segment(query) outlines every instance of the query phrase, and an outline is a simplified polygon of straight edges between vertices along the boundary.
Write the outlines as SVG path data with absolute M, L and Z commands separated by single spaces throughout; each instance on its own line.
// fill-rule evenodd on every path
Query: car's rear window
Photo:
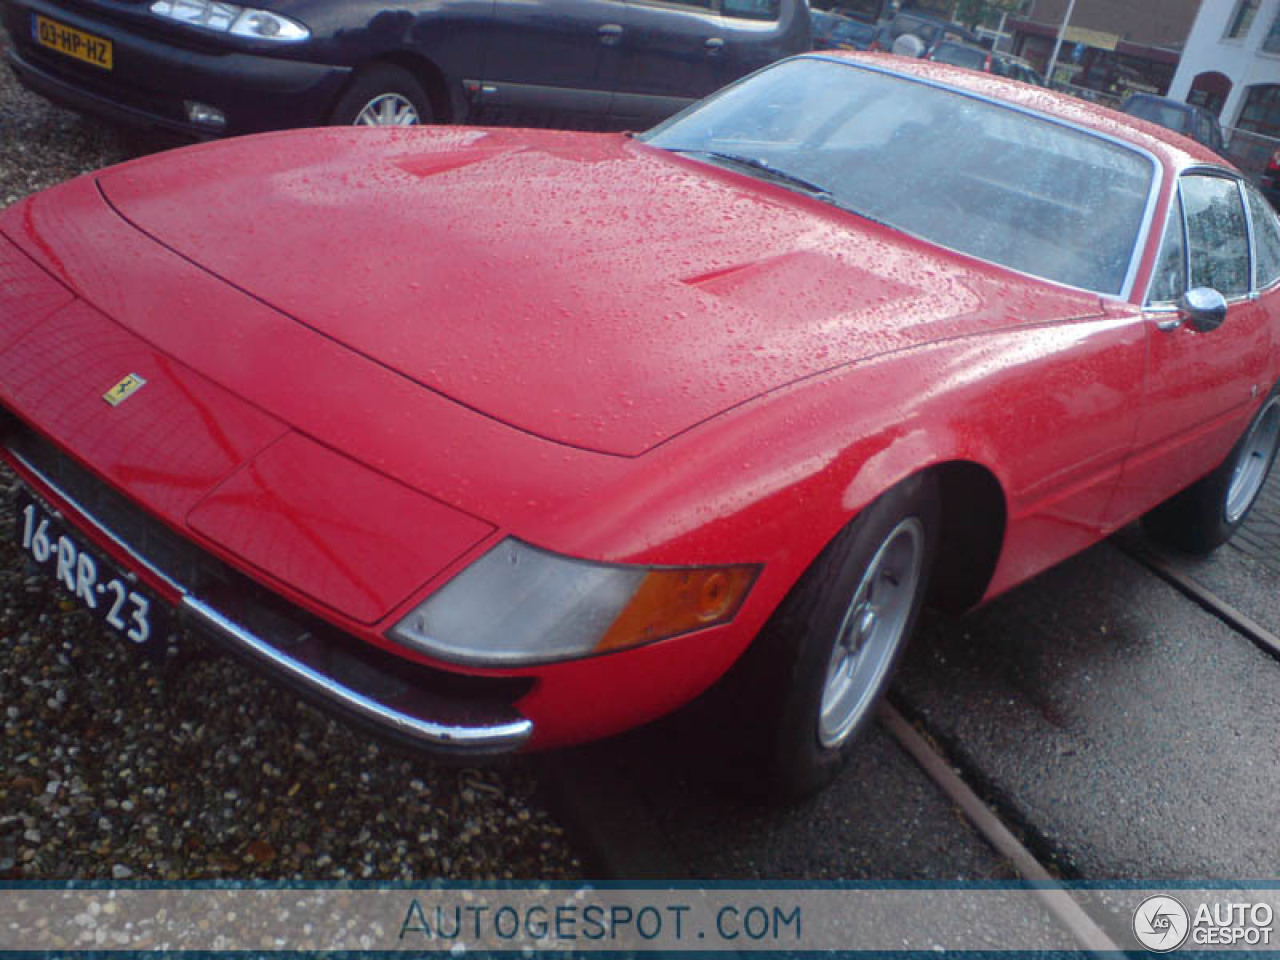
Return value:
M 1189 111 L 1176 106 L 1144 98 L 1134 98 L 1126 103 L 1123 107 L 1124 112 L 1179 132 L 1188 132 L 1191 115 Z
M 832 32 L 833 38 L 837 40 L 856 42 L 870 42 L 874 35 L 874 29 L 871 25 L 849 20 L 842 20 L 837 22 Z
M 939 44 L 929 58 L 941 62 L 977 70 L 983 70 L 986 64 L 987 52 L 982 50 L 951 43 Z
M 953 249 L 1051 281 L 1109 294 L 1124 293 L 1134 249 L 1141 233 L 1155 175 L 1155 161 L 1136 149 L 1051 119 L 928 83 L 819 57 L 789 60 L 732 87 L 645 135 L 652 143 L 767 178 L 761 167 L 771 167 L 841 207 Z

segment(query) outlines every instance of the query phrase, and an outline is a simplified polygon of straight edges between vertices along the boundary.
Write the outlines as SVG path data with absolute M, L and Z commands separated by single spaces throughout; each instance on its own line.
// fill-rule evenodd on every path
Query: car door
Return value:
M 1207 169 L 1182 174 L 1171 206 L 1143 315 L 1149 334 L 1148 366 L 1133 449 L 1108 516 L 1121 523 L 1191 484 L 1222 462 L 1242 433 L 1257 402 L 1266 394 L 1271 334 L 1263 299 L 1258 296 L 1254 272 L 1269 287 L 1275 284 L 1265 270 L 1255 270 L 1244 184 L 1226 171 Z M 1229 304 L 1224 321 L 1214 329 L 1198 329 L 1180 315 L 1176 301 L 1188 289 L 1207 286 L 1223 294 Z
M 471 84 L 475 120 L 535 116 L 538 122 L 565 122 L 574 125 L 602 122 L 608 113 L 625 54 L 622 44 L 627 4 L 622 0 L 495 0 L 492 33 L 482 76 Z
M 721 64 L 721 83 L 727 83 L 753 72 L 781 58 L 808 50 L 811 45 L 809 41 L 810 22 L 806 4 L 800 0 L 721 0 L 721 15 L 723 19 L 725 44 Z
M 613 107 L 615 120 L 625 125 L 644 126 L 659 121 L 727 84 L 786 56 L 811 49 L 811 28 L 808 4 L 803 0 L 628 0 L 629 13 L 623 42 L 627 53 Z
M 628 0 L 621 46 L 624 56 L 612 111 L 615 120 L 621 124 L 642 127 L 664 118 L 724 85 L 725 26 L 717 11 L 717 0 Z

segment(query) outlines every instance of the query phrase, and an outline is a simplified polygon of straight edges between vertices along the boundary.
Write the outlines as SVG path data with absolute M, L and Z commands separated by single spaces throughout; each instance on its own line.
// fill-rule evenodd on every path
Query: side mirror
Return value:
M 1186 291 L 1177 303 L 1179 317 L 1198 332 L 1209 332 L 1218 328 L 1225 321 L 1227 310 L 1227 302 L 1223 295 L 1213 288 L 1205 287 L 1196 287 Z

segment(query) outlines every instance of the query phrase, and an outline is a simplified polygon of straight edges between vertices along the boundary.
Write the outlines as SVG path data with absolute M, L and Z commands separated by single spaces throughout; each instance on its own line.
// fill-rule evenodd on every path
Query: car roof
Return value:
M 878 53 L 824 51 L 805 55 L 845 61 L 924 80 L 1004 102 L 1128 142 L 1153 154 L 1167 166 L 1175 168 L 1196 164 L 1212 165 L 1234 169 L 1228 161 L 1207 147 L 1155 124 L 1067 94 L 991 74 L 966 69 L 939 62 Z

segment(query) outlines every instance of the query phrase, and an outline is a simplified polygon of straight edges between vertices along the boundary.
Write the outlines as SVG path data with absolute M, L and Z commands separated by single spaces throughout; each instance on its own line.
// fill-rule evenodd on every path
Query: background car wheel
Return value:
M 332 123 L 336 125 L 380 126 L 407 126 L 431 123 L 434 117 L 430 99 L 416 78 L 408 70 L 389 64 L 381 64 L 361 70 L 335 107 L 332 116 Z
M 1205 554 L 1226 542 L 1241 525 L 1263 488 L 1280 446 L 1280 385 L 1271 393 L 1251 422 L 1244 435 L 1223 463 L 1215 470 L 1182 492 L 1147 513 L 1142 520 L 1144 531 L 1158 542 L 1194 554 Z
M 743 668 L 758 704 L 755 747 L 764 774 L 763 791 L 773 799 L 797 799 L 828 784 L 845 764 L 857 735 L 871 719 L 913 629 L 926 592 L 939 526 L 939 499 L 933 479 L 923 475 L 909 479 L 874 501 L 824 549 L 819 557 L 792 590 L 744 658 Z

